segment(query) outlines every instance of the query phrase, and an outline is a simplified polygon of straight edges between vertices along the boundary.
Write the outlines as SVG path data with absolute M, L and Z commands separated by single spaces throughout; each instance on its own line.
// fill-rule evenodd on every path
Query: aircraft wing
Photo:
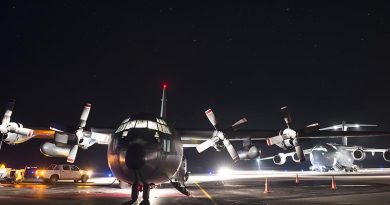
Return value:
M 388 149 L 372 148 L 367 148 L 355 146 L 356 147 L 349 147 L 345 149 L 352 152 L 356 150 L 356 149 L 360 149 L 365 152 L 372 153 L 382 153 L 388 150 Z
M 296 152 L 291 152 L 287 153 L 278 153 L 285 156 L 286 157 L 293 157 Z M 264 157 L 265 158 L 261 157 L 260 156 L 260 160 L 268 160 L 273 159 L 275 155 L 274 156 Z M 306 154 L 310 154 L 312 151 L 312 149 L 307 149 L 303 150 L 303 152 L 306 156 Z
M 114 129 L 107 129 L 91 128 L 91 138 L 96 140 L 98 144 L 103 144 L 108 145 L 110 143 L 113 132 L 114 134 Z
M 112 134 L 114 130 L 112 129 L 91 128 L 90 135 L 91 138 L 96 140 L 96 143 L 99 144 L 108 145 L 111 139 Z M 55 134 L 56 132 L 55 130 L 47 129 L 34 129 L 33 136 L 33 138 L 38 139 L 54 139 Z M 71 133 L 65 132 L 69 137 L 70 140 L 75 140 L 75 138 L 74 133 Z
M 40 139 L 54 139 L 54 137 L 55 131 L 46 129 L 34 129 L 33 134 L 33 138 Z
M 210 130 L 194 130 L 186 129 L 180 130 L 181 129 L 177 130 L 178 133 L 181 138 L 184 147 L 195 147 L 199 144 L 211 138 L 213 134 L 214 131 Z M 228 139 L 231 141 L 241 141 L 245 140 L 249 137 L 253 140 L 265 140 L 270 136 L 278 132 L 277 130 L 257 129 L 248 129 L 246 130 L 241 130 L 235 131 L 229 134 Z
M 318 130 L 320 131 L 316 131 L 309 134 L 305 134 L 298 137 L 301 138 L 330 138 L 349 137 L 375 137 L 386 136 L 390 136 L 390 132 L 384 131 L 334 131 L 322 130 Z
M 321 130 L 323 131 L 318 131 L 305 135 L 300 136 L 300 138 L 328 138 L 351 137 L 365 137 L 386 136 L 390 136 L 390 132 L 380 131 L 333 131 Z M 253 141 L 264 141 L 268 138 L 278 133 L 278 130 L 264 129 L 249 129 L 245 130 L 239 130 L 232 133 L 228 135 L 229 141 L 240 141 L 247 140 L 249 136 Z M 213 132 L 212 130 L 189 130 L 191 129 L 181 130 L 179 128 L 178 133 L 181 138 L 184 147 L 195 147 L 199 144 L 207 140 L 212 136 Z M 95 139 L 98 144 L 109 144 L 112 134 L 115 131 L 112 129 L 91 128 L 91 138 Z M 34 138 L 39 139 L 54 139 L 55 131 L 48 129 L 38 129 L 34 131 Z
M 299 136 L 300 139 L 305 138 L 319 138 L 317 139 L 326 138 L 354 137 L 367 137 L 390 136 L 390 132 L 382 131 L 336 131 L 320 130 L 311 133 Z M 229 134 L 228 139 L 231 141 L 241 141 L 245 140 L 249 137 L 254 141 L 264 141 L 268 138 L 278 134 L 279 130 L 261 129 L 256 130 L 256 129 L 250 130 L 239 130 Z M 211 138 L 213 131 L 211 130 L 178 130 L 178 133 L 181 138 L 184 147 L 195 147 L 199 144 Z

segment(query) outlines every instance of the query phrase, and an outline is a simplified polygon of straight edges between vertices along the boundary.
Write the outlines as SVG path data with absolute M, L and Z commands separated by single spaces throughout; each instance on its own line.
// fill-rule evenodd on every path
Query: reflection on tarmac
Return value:
M 309 172 L 284 172 L 264 171 L 260 172 L 242 171 L 233 172 L 226 175 L 191 175 L 188 185 L 192 195 L 188 197 L 181 194 L 167 183 L 151 191 L 150 204 L 155 205 L 175 204 L 202 205 L 258 204 L 281 205 L 286 204 L 290 205 L 297 204 L 390 204 L 390 170 L 363 170 L 357 173 L 337 173 L 329 172 L 325 173 Z M 61 182 L 55 186 L 42 184 L 35 182 L 25 182 L 21 184 L 0 184 L 0 204 L 42 204 L 86 204 L 90 205 L 109 204 L 119 205 L 129 200 L 131 189 L 119 189 L 117 182 L 112 183 L 115 178 L 94 178 L 88 183 Z M 265 177 L 268 177 L 271 193 L 263 194 Z M 337 182 L 337 189 L 331 191 L 330 187 L 332 174 Z M 299 186 L 295 184 L 295 177 L 298 173 L 300 180 Z

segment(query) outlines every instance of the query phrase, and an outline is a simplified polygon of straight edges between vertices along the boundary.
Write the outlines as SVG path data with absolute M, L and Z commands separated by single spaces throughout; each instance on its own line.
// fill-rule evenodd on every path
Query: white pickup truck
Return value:
M 92 173 L 92 171 L 87 171 L 79 169 L 77 166 L 73 165 L 64 164 L 60 165 L 52 164 L 46 169 L 41 169 L 36 171 L 36 176 L 41 179 L 45 182 L 53 184 L 56 184 L 58 180 L 74 180 L 74 182 L 76 182 L 80 181 L 84 183 L 91 177 Z

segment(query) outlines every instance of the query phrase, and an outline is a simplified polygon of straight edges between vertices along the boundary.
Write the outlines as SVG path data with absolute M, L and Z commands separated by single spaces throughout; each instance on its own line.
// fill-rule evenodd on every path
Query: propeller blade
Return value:
M 86 124 L 86 122 L 88 118 L 91 107 L 91 104 L 87 103 L 84 107 L 84 108 L 81 115 L 80 120 L 79 128 L 84 128 Z
M 52 123 L 49 128 L 51 130 L 58 132 L 64 132 L 66 130 L 64 126 L 60 124 L 56 123 Z
M 205 113 L 207 117 L 211 123 L 214 127 L 216 130 L 217 128 L 217 123 L 216 118 L 212 110 L 210 109 L 209 109 L 205 111 Z
M 232 125 L 232 126 L 233 131 L 235 131 L 239 129 L 245 124 L 247 123 L 247 119 L 245 118 L 243 118 L 241 119 Z
M 233 146 L 228 139 L 225 138 L 223 141 L 224 144 L 229 154 L 233 160 L 235 162 L 236 162 L 240 159 L 238 155 L 238 154 Z
M 300 162 L 301 162 L 305 161 L 305 157 L 303 152 L 303 148 L 302 150 L 301 146 L 297 145 L 299 146 L 295 146 L 295 150 L 298 158 Z
M 289 111 L 287 106 L 282 107 L 281 109 L 283 116 L 288 128 L 292 128 L 291 127 L 292 120 L 291 115 Z
M 15 103 L 16 100 L 14 99 L 10 99 L 7 104 L 6 110 L 5 112 L 2 120 L 2 124 L 4 125 L 10 122 L 10 120 L 12 113 Z
M 212 146 L 214 146 L 214 142 L 210 139 L 207 140 L 200 144 L 196 146 L 196 148 L 198 152 L 199 153 L 200 153 Z
M 71 149 L 67 158 L 67 162 L 70 163 L 74 163 L 74 161 L 75 161 L 78 149 L 78 145 L 74 145 Z
M 314 124 L 309 125 L 302 129 L 302 131 L 304 134 L 308 134 L 316 131 L 319 130 L 319 126 L 320 127 L 318 123 L 314 123 Z
M 1 150 L 4 138 L 4 134 L 1 134 L 0 148 L 0 150 Z

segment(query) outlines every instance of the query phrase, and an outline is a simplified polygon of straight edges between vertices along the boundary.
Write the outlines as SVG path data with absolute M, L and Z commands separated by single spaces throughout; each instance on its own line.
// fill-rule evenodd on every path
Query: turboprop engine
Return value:
M 261 150 L 256 147 L 255 145 L 251 145 L 248 149 L 246 149 L 238 151 L 239 159 L 242 160 L 251 160 L 257 158 L 259 155 L 260 157 Z
M 354 150 L 352 154 L 354 159 L 355 160 L 359 161 L 364 160 L 366 156 L 365 152 L 361 149 L 360 148 L 355 150 Z
M 387 150 L 383 152 L 383 157 L 386 162 L 390 162 L 390 151 L 388 148 Z
M 280 153 L 279 154 L 274 156 L 273 158 L 273 162 L 277 165 L 283 165 L 286 161 L 286 156 L 284 154 Z
M 51 157 L 68 157 L 72 146 L 67 144 L 68 142 L 68 134 L 56 132 L 54 138 L 54 142 L 56 143 L 46 142 L 41 145 L 40 151 L 46 156 Z

